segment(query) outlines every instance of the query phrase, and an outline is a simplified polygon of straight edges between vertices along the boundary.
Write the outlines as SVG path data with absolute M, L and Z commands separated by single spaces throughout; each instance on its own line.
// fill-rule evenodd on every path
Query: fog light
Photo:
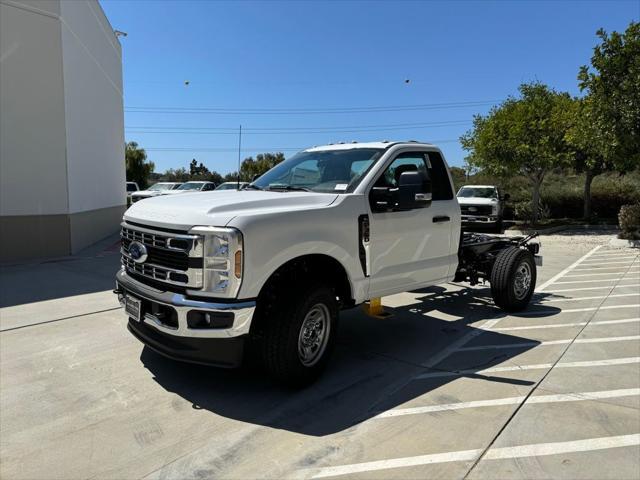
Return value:
M 205 312 L 196 310 L 188 311 L 187 318 L 187 324 L 190 329 L 219 329 L 232 328 L 234 321 L 234 312 Z

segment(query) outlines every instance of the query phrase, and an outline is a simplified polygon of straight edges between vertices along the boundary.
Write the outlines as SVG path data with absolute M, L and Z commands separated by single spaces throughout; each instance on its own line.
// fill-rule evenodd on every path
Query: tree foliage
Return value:
M 463 148 L 470 153 L 466 158 L 470 166 L 479 168 L 489 173 L 500 176 L 522 175 L 528 179 L 532 188 L 532 209 L 533 222 L 537 221 L 539 208 L 540 188 L 546 174 L 552 169 L 568 164 L 571 158 L 565 135 L 570 118 L 567 114 L 573 100 L 567 93 L 559 93 L 540 82 L 522 84 L 519 88 L 520 98 L 510 97 L 499 106 L 492 108 L 487 116 L 475 115 L 472 129 L 460 138 Z
M 193 179 L 194 177 L 199 178 L 208 178 L 211 172 L 209 171 L 207 167 L 202 164 L 204 163 L 198 163 L 194 157 L 190 163 L 190 175 Z
M 640 23 L 632 21 L 624 33 L 614 32 L 609 35 L 602 28 L 596 32 L 601 41 L 594 49 L 590 66 L 583 65 L 580 69 L 578 77 L 580 89 L 588 95 L 588 118 L 583 125 L 588 128 L 582 136 L 587 140 L 591 134 L 594 147 L 603 159 L 613 163 L 618 170 L 624 171 L 640 163 Z
M 126 176 L 127 180 L 136 182 L 141 189 L 146 188 L 149 175 L 154 171 L 154 163 L 146 161 L 147 155 L 144 149 L 139 147 L 138 143 L 132 141 L 125 144 L 125 160 Z
M 239 177 L 240 181 L 248 182 L 252 181 L 255 176 L 260 176 L 284 160 L 285 158 L 283 152 L 274 153 L 270 153 L 258 154 L 255 159 L 252 157 L 245 158 L 241 164 Z M 238 180 L 238 172 L 233 172 L 225 176 L 225 181 L 233 181 Z

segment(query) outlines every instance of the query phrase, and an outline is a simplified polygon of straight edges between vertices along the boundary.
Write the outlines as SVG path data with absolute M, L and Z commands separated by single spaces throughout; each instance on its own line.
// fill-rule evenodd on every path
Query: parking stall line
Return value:
M 572 270 L 582 262 L 589 258 L 601 249 L 603 247 L 600 245 L 595 247 L 579 259 L 569 266 L 548 280 L 538 287 L 536 291 L 541 292 L 545 290 L 545 288 L 554 283 L 559 279 Z
M 508 349 L 528 347 L 533 347 L 568 344 L 572 342 L 577 344 L 596 343 L 606 343 L 626 341 L 640 340 L 640 335 L 635 335 L 633 336 L 605 337 L 598 338 L 576 339 L 564 339 L 538 342 L 534 341 L 509 344 L 503 344 L 483 345 L 459 348 L 458 352 L 487 350 L 498 349 Z
M 615 277 L 608 279 L 586 280 L 577 280 L 561 282 L 555 282 L 556 285 L 565 284 L 591 283 L 599 283 L 608 282 L 612 283 L 617 282 L 621 280 L 624 280 L 623 275 L 619 275 Z M 618 286 L 620 285 L 615 285 Z
M 629 304 L 627 305 L 619 305 L 599 306 L 580 308 L 569 309 L 547 310 L 543 310 L 520 312 L 519 311 L 518 316 L 528 316 L 549 315 L 563 313 L 575 313 L 593 311 L 616 309 L 629 308 L 640 308 L 640 304 Z
M 431 357 L 421 365 L 431 369 L 454 353 L 461 347 L 468 343 L 473 339 L 491 329 L 504 317 L 498 317 L 487 321 L 480 327 L 468 333 L 439 352 Z
M 476 408 L 510 405 L 518 404 L 526 400 L 525 404 L 540 404 L 583 401 L 596 400 L 627 397 L 640 395 L 640 388 L 632 388 L 630 389 L 622 389 L 602 391 L 582 392 L 563 394 L 555 394 L 532 396 L 527 400 L 525 396 L 510 397 L 497 399 L 463 402 L 407 408 L 400 408 L 386 411 L 379 414 L 371 419 L 391 418 L 401 416 L 426 414 L 431 413 Z
M 626 357 L 622 358 L 588 361 L 567 362 L 554 364 L 550 363 L 499 367 L 494 367 L 482 370 L 472 369 L 456 371 L 448 371 L 430 372 L 419 375 L 414 379 L 418 380 L 433 378 L 470 375 L 485 376 L 486 374 L 506 372 L 536 370 L 556 368 L 573 368 L 588 367 L 613 366 L 640 363 L 640 357 Z
M 494 328 L 490 331 L 511 331 L 535 329 L 561 328 L 566 327 L 582 326 L 587 325 L 588 322 L 583 322 L 568 323 L 556 324 L 532 325 L 531 326 L 501 327 Z M 589 326 L 602 325 L 618 324 L 640 322 L 640 316 L 635 318 L 631 318 L 615 320 L 595 321 L 589 322 Z
M 565 292 L 580 291 L 594 290 L 611 289 L 612 287 L 609 285 L 603 285 L 605 286 L 585 287 L 576 288 L 562 289 L 554 289 L 553 293 Z M 628 287 L 640 287 L 640 284 L 631 284 L 627 285 L 623 284 L 618 284 L 613 287 L 614 289 Z
M 614 270 L 618 272 L 622 272 L 626 271 L 630 267 L 636 268 L 633 266 L 639 262 L 633 262 L 628 264 L 615 266 L 608 266 L 584 265 L 580 265 L 580 268 L 573 269 L 573 272 L 580 272 L 593 271 L 600 272 L 604 270 Z
M 607 261 L 606 263 L 607 265 L 616 264 L 624 264 L 629 265 L 627 264 L 633 263 L 638 260 L 638 257 L 634 257 L 631 261 L 626 260 L 618 261 L 619 260 L 613 261 Z M 599 261 L 589 260 L 582 263 L 580 264 L 583 266 L 596 266 L 602 264 L 602 261 Z
M 550 303 L 576 301 L 591 300 L 595 299 L 612 298 L 621 297 L 636 296 L 640 296 L 640 292 L 636 293 L 617 294 L 609 295 L 602 295 L 585 297 L 565 298 L 554 298 L 548 297 L 544 299 L 541 303 Z
M 492 330 L 505 316 L 501 316 L 496 318 L 490 319 L 473 331 L 467 334 L 422 363 L 422 366 L 432 368 L 457 351 L 466 344 L 484 332 Z M 584 261 L 591 257 L 603 247 L 600 245 L 595 247 L 573 263 L 538 287 L 536 292 L 541 293 L 549 286 L 555 283 L 565 275 L 570 272 Z M 545 315 L 551 313 L 559 313 L 554 310 L 550 311 L 531 312 L 524 312 L 519 315 Z M 598 306 L 592 309 L 583 310 L 585 309 L 561 310 L 566 313 L 597 310 Z M 618 277 L 610 281 L 619 281 Z
M 522 445 L 510 447 L 492 447 L 485 454 L 482 460 L 499 460 L 575 453 L 635 446 L 640 445 L 640 434 L 630 434 L 617 436 L 590 438 L 581 440 Z M 322 478 L 392 469 L 452 462 L 476 460 L 482 453 L 482 449 L 468 450 L 424 455 L 375 461 L 314 469 L 306 469 L 309 473 L 313 472 L 311 478 Z
M 635 258 L 639 255 L 634 252 L 615 251 L 607 250 L 603 250 L 605 251 L 600 251 L 598 254 L 594 255 L 594 258 L 611 257 Z
M 609 276 L 617 274 L 615 273 L 588 273 L 586 274 L 578 274 L 566 275 L 564 278 L 589 277 L 594 276 Z M 626 269 L 619 274 L 619 275 L 623 275 L 630 272 L 633 273 L 640 268 L 640 267 L 631 267 L 627 269 Z

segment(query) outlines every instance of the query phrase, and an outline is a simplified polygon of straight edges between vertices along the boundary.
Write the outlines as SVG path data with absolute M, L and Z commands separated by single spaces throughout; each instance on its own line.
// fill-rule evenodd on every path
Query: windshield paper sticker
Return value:
M 336 184 L 333 190 L 344 191 L 348 188 L 348 184 Z

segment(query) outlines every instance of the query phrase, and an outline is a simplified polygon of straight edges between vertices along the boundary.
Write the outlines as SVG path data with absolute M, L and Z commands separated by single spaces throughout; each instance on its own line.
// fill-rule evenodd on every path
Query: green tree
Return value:
M 256 175 L 259 176 L 263 174 L 284 160 L 285 158 L 283 152 L 278 152 L 274 154 L 270 153 L 258 154 L 255 159 L 251 157 L 246 158 L 242 161 L 240 169 L 240 181 L 251 182 Z M 233 172 L 225 176 L 225 181 L 238 181 L 238 172 Z
M 208 180 L 216 184 L 217 186 L 224 182 L 223 176 L 221 174 L 214 170 L 215 171 L 211 171 L 208 175 Z
M 450 171 L 452 178 L 456 191 L 462 186 L 466 183 L 466 179 L 467 175 L 465 169 L 459 167 L 451 166 Z
M 202 163 L 198 163 L 195 158 L 190 163 L 190 175 L 193 180 L 208 179 L 210 172 L 206 166 Z
M 608 171 L 614 170 L 624 173 L 640 164 L 640 23 L 632 22 L 623 34 L 614 31 L 610 36 L 602 28 L 596 33 L 602 42 L 594 48 L 590 66 L 581 66 L 578 76 L 580 89 L 588 95 L 576 102 L 570 114 L 572 117 L 571 126 L 567 133 L 567 140 L 573 149 L 576 170 L 585 173 L 583 214 L 585 218 L 591 217 L 591 184 L 594 177 Z
M 588 96 L 580 99 L 574 99 L 572 105 L 566 112 L 568 118 L 569 126 L 566 132 L 566 139 L 573 157 L 573 167 L 576 172 L 585 174 L 583 190 L 583 219 L 590 219 L 592 215 L 592 201 L 591 188 L 593 179 L 597 176 L 614 169 L 614 163 L 605 155 L 608 150 L 607 141 L 603 136 L 603 129 L 598 126 L 599 121 L 594 112 L 592 98 Z
M 168 169 L 162 176 L 161 180 L 169 182 L 185 182 L 190 180 L 190 175 L 185 168 L 180 168 L 178 169 Z
M 147 179 L 154 170 L 154 166 L 153 162 L 146 162 L 147 156 L 145 150 L 139 147 L 137 143 L 132 141 L 125 144 L 125 160 L 126 176 L 127 180 L 136 182 L 141 189 L 145 189 L 147 186 Z
M 601 156 L 612 163 L 619 171 L 625 171 L 631 167 L 637 166 L 640 161 L 640 22 L 631 22 L 624 33 L 613 32 L 610 36 L 602 28 L 596 32 L 601 41 L 594 49 L 590 66 L 583 65 L 578 73 L 579 86 L 582 91 L 587 93 L 589 100 L 591 131 L 598 130 L 598 148 Z
M 520 98 L 510 97 L 497 107 L 492 108 L 487 116 L 475 115 L 472 129 L 460 138 L 463 148 L 470 153 L 465 159 L 470 165 L 488 173 L 502 177 L 520 174 L 527 178 L 532 189 L 531 202 L 532 219 L 535 224 L 538 219 L 540 200 L 540 189 L 546 174 L 553 169 L 565 165 L 572 159 L 565 137 L 568 119 L 566 112 L 571 106 L 572 99 L 568 94 L 557 92 L 545 85 L 537 82 L 522 84 L 519 88 Z

